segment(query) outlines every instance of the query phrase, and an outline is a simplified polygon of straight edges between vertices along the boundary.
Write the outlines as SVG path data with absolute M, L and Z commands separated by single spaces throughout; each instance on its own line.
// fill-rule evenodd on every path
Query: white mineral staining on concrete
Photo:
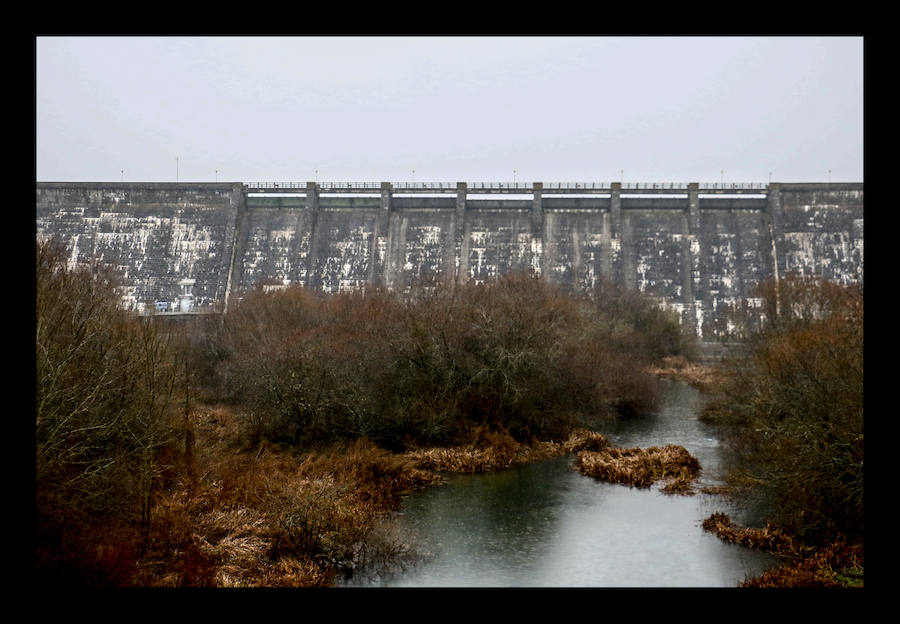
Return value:
M 376 257 L 378 261 L 378 264 L 383 266 L 386 260 L 387 252 L 387 238 L 384 236 L 378 236 L 376 243 Z
M 534 275 L 541 276 L 541 260 L 543 253 L 543 242 L 542 238 L 532 238 L 531 243 L 531 270 Z
M 694 302 L 694 309 L 695 315 L 694 324 L 696 329 L 697 337 L 701 339 L 703 338 L 703 330 L 704 312 L 702 302 L 698 300 Z
M 349 237 L 335 244 L 339 255 L 338 260 L 340 264 L 338 290 L 344 289 L 343 283 L 347 283 L 348 287 L 357 288 L 359 280 L 366 280 L 369 260 L 369 248 L 371 236 L 371 232 L 363 226 L 359 226 L 349 231 Z
M 433 246 L 441 247 L 442 243 L 442 228 L 439 226 L 419 226 L 417 229 L 421 232 L 420 237 L 422 245 L 426 247 Z
M 849 233 L 841 232 L 824 233 L 808 232 L 785 232 L 785 266 L 787 271 L 795 271 L 803 275 L 818 276 L 845 283 L 857 282 L 861 276 L 859 263 L 854 262 L 853 254 L 857 248 L 856 242 Z
M 475 260 L 473 269 L 474 273 L 479 275 L 483 272 L 484 262 L 484 254 L 487 248 L 483 247 L 470 247 L 470 253 L 475 255 Z
M 694 256 L 699 255 L 700 251 L 700 243 L 697 237 L 693 235 L 689 235 L 688 237 L 690 241 L 690 253 Z
M 67 267 L 70 271 L 74 271 L 77 267 L 78 263 L 78 246 L 80 234 L 76 234 L 73 239 L 72 250 L 68 262 L 68 267 Z
M 641 292 L 646 292 L 652 283 L 647 276 L 650 268 L 645 259 L 645 257 L 640 257 L 636 265 L 636 273 L 639 278 L 637 282 L 638 288 Z

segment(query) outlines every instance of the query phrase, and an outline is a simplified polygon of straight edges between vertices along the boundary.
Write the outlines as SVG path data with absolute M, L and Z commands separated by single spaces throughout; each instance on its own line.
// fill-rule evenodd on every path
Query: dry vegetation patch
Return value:
M 530 444 L 519 443 L 506 432 L 493 432 L 483 428 L 476 432 L 475 441 L 469 444 L 453 447 L 442 447 L 411 450 L 404 455 L 421 469 L 438 472 L 459 473 L 477 473 L 503 469 L 518 465 L 584 450 L 597 450 L 609 446 L 606 438 L 601 434 L 583 429 L 574 430 L 564 442 L 545 441 L 535 441 Z
M 663 447 L 637 448 L 607 448 L 597 451 L 583 451 L 578 453 L 575 464 L 575 469 L 584 474 L 613 483 L 618 483 L 641 488 L 646 488 L 661 480 L 665 480 L 666 484 L 662 491 L 669 493 L 689 494 L 693 492 L 691 485 L 699 474 L 701 468 L 698 460 L 680 445 L 667 445 Z
M 716 368 L 687 360 L 684 356 L 666 356 L 659 363 L 650 367 L 649 372 L 659 377 L 684 382 L 702 391 L 709 391 L 716 387 L 718 376 Z
M 745 580 L 741 585 L 745 587 L 862 587 L 864 582 L 864 563 L 862 544 L 849 545 L 842 539 L 823 547 L 817 548 L 802 545 L 784 531 L 769 524 L 763 528 L 737 527 L 726 514 L 720 512 L 712 515 L 703 522 L 703 528 L 725 541 L 768 551 L 789 561 L 756 577 Z
M 441 481 L 438 476 L 415 467 L 407 458 L 386 452 L 365 439 L 302 455 L 266 443 L 250 449 L 237 444 L 243 434 L 230 409 L 224 406 L 200 407 L 191 418 L 196 434 L 197 481 L 186 481 L 156 499 L 146 550 L 131 584 L 146 586 L 284 587 L 331 586 L 340 574 L 349 574 L 362 565 L 378 565 L 408 554 L 406 546 L 395 537 L 384 519 L 396 506 L 402 493 Z
M 764 528 L 738 528 L 725 513 L 715 513 L 702 522 L 704 530 L 712 533 L 724 541 L 743 545 L 747 547 L 767 550 L 776 554 L 787 555 L 795 555 L 797 551 L 797 546 L 792 538 L 778 528 L 768 525 Z

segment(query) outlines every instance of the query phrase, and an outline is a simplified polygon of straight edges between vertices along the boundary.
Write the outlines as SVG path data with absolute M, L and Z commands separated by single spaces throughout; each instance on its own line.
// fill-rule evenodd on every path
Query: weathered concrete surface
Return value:
M 819 185 L 781 184 L 782 207 L 784 212 L 784 270 L 819 275 L 827 279 L 845 283 L 863 281 L 863 190 L 849 185 L 836 185 L 834 190 L 824 190 Z
M 37 236 L 58 236 L 71 245 L 73 263 L 95 255 L 121 269 L 126 283 L 125 303 L 134 310 L 158 300 L 175 300 L 181 278 L 195 279 L 195 305 L 206 308 L 239 298 L 258 285 L 299 285 L 331 292 L 373 284 L 401 290 L 418 281 L 485 281 L 513 271 L 533 272 L 574 290 L 590 289 L 601 279 L 620 281 L 651 295 L 680 313 L 682 321 L 707 340 L 722 330 L 725 309 L 749 297 L 758 281 L 793 270 L 846 283 L 863 280 L 863 184 L 779 184 L 745 195 L 707 193 L 695 183 L 666 194 L 644 190 L 635 195 L 615 184 L 591 197 L 554 194 L 536 183 L 530 200 L 482 192 L 468 197 L 465 183 L 428 198 L 393 192 L 389 183 L 374 188 L 365 196 L 321 192 L 313 182 L 287 198 L 252 195 L 240 183 L 202 184 L 37 183 L 36 194 Z
M 235 236 L 236 217 L 243 199 L 241 184 L 38 183 L 36 199 L 36 232 L 38 237 L 57 236 L 72 246 L 71 263 L 82 262 L 93 256 L 119 269 L 126 285 L 125 304 L 132 309 L 140 309 L 143 304 L 159 300 L 174 301 L 180 292 L 179 279 L 196 278 L 194 289 L 195 306 L 208 307 L 224 301 Z

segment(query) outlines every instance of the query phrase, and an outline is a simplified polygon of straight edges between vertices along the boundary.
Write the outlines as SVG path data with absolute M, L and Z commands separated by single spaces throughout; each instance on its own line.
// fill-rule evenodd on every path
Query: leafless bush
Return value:
M 648 361 L 683 351 L 679 323 L 642 297 L 609 287 L 589 300 L 568 294 L 540 279 L 513 274 L 487 284 L 433 285 L 404 297 L 379 290 L 321 297 L 295 287 L 272 293 L 255 292 L 226 316 L 223 333 L 226 356 L 220 371 L 230 384 L 230 392 L 245 405 L 260 437 L 307 445 L 365 436 L 394 451 L 413 445 L 465 444 L 474 424 L 507 431 L 517 440 L 564 438 L 570 428 L 595 417 L 652 410 L 656 394 L 654 377 L 645 371 Z
M 748 355 L 732 361 L 723 368 L 724 383 L 718 398 L 710 403 L 704 417 L 727 425 L 731 477 L 744 497 L 755 494 L 774 505 L 774 521 L 805 540 L 821 543 L 833 540 L 838 535 L 861 540 L 863 529 L 863 289 L 791 276 L 776 283 L 763 284 L 760 291 L 766 298 L 764 328 L 750 335 Z
M 46 567 L 66 556 L 62 551 L 55 555 L 47 545 L 59 536 L 76 551 L 81 543 L 98 537 L 103 521 L 138 524 L 146 529 L 149 523 L 152 498 L 165 466 L 159 460 L 171 443 L 171 416 L 177 379 L 175 362 L 164 335 L 155 324 L 140 321 L 119 309 L 115 275 L 97 262 L 87 267 L 69 268 L 65 248 L 54 241 L 38 242 L 36 258 L 36 368 L 35 459 L 38 512 L 39 556 Z

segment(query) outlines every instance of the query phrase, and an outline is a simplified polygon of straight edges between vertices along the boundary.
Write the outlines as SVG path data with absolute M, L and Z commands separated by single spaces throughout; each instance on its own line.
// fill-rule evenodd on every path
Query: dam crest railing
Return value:
M 466 182 L 465 187 L 468 192 L 513 192 L 532 193 L 538 188 L 545 192 L 562 192 L 577 193 L 582 192 L 609 193 L 615 188 L 622 191 L 669 192 L 687 192 L 693 188 L 701 191 L 735 192 L 765 192 L 769 185 L 765 183 L 699 183 L 695 185 L 687 183 L 669 182 L 625 182 L 621 183 L 599 182 L 552 182 L 535 184 L 531 182 Z M 456 193 L 459 188 L 459 182 L 389 182 L 389 188 L 394 192 L 400 191 L 434 193 Z M 315 182 L 318 192 L 355 192 L 378 193 L 384 188 L 383 183 L 361 182 Z M 305 192 L 308 188 L 309 182 L 253 182 L 243 184 L 249 192 Z

